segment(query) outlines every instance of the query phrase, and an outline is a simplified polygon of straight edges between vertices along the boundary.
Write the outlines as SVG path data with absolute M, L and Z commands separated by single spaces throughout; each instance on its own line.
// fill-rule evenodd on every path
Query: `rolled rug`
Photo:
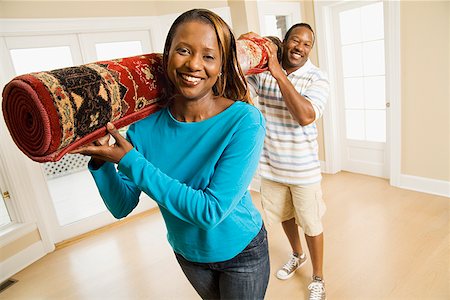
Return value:
M 110 121 L 118 128 L 128 125 L 147 116 L 159 109 L 158 103 L 165 85 L 164 74 L 162 68 L 162 56 L 158 54 L 150 54 L 107 61 L 97 62 L 80 66 L 64 68 L 50 71 L 33 73 L 17 76 L 6 85 L 3 91 L 2 109 L 6 124 L 14 141 L 20 150 L 34 161 L 40 162 L 57 161 L 66 153 L 82 145 L 93 141 L 106 134 L 105 124 Z
M 162 67 L 162 54 L 148 54 L 138 56 L 97 62 L 84 65 L 22 75 L 14 78 L 4 87 L 2 107 L 5 122 L 14 142 L 23 153 L 35 162 L 54 162 L 59 160 L 70 151 L 95 140 L 106 134 L 105 125 L 109 122 L 120 128 L 142 119 L 161 108 L 163 104 L 161 100 L 166 81 Z M 238 42 L 237 46 L 241 59 L 251 57 L 247 67 L 247 74 L 264 71 L 264 64 L 267 64 L 267 54 L 259 41 L 250 41 Z
M 263 38 L 254 37 L 250 38 L 244 38 L 237 40 L 237 54 L 238 60 L 243 71 L 247 75 L 255 74 L 260 73 L 267 70 L 268 54 L 263 45 L 268 41 Z

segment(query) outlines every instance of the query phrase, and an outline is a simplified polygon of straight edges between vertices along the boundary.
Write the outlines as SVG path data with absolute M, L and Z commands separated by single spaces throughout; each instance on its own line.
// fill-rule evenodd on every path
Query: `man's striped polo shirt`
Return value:
M 247 77 L 251 89 L 258 97 L 257 105 L 266 118 L 266 136 L 262 155 L 260 160 L 259 171 L 261 177 L 278 182 L 289 184 L 306 185 L 317 183 L 321 181 L 321 172 L 318 154 L 317 129 L 315 122 L 305 126 L 299 125 L 289 112 L 275 78 L 268 71 Z M 329 93 L 329 83 L 325 74 L 308 60 L 302 67 L 288 75 L 288 79 L 295 87 L 297 91 L 311 102 L 317 119 L 322 116 Z

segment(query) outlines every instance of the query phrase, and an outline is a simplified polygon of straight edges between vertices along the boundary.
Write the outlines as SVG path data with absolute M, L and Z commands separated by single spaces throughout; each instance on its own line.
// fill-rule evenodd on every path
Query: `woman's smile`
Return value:
M 180 73 L 178 73 L 178 75 L 185 84 L 189 86 L 195 86 L 199 84 L 202 79 L 202 78 L 196 76 Z

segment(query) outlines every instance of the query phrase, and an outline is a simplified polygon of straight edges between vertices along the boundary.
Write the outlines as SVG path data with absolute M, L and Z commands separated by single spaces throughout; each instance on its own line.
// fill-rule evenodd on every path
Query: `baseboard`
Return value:
M 400 174 L 399 183 L 398 187 L 410 190 L 432 194 L 446 197 L 450 197 L 450 182 L 448 181 L 439 180 L 426 178 L 402 174 Z
M 42 240 L 33 244 L 21 251 L 5 260 L 0 262 L 0 282 L 3 282 L 21 270 L 32 264 L 34 262 L 46 255 L 46 252 L 43 245 Z
M 450 182 L 446 181 L 414 176 L 409 175 L 401 174 L 399 180 L 399 184 L 394 186 L 405 189 L 420 192 L 442 196 L 450 198 Z M 260 191 L 260 177 L 256 175 L 253 179 L 249 187 L 250 190 L 258 192 Z M 323 173 L 325 173 L 325 165 L 321 160 L 321 168 Z

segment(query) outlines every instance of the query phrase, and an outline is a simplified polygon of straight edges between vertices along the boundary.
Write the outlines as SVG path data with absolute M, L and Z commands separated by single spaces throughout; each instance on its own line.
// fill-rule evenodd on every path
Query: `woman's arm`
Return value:
M 139 201 L 139 197 L 141 192 L 137 186 L 128 178 L 122 174 L 117 172 L 114 164 L 110 162 L 106 162 L 98 169 L 93 168 L 91 162 L 89 165 L 89 169 L 93 177 L 102 198 L 106 206 L 113 216 L 118 219 L 127 216 L 137 205 Z
M 122 218 L 128 215 L 136 206 L 139 200 L 140 191 L 132 181 L 122 174 L 117 172 L 114 163 L 119 161 L 123 155 L 134 147 L 130 143 L 119 134 L 112 123 L 107 123 L 107 129 L 109 134 L 90 144 L 81 147 L 71 152 L 92 156 L 88 166 L 96 184 L 100 194 L 108 210 L 117 218 Z M 116 143 L 111 146 L 109 142 L 111 135 L 115 137 Z

